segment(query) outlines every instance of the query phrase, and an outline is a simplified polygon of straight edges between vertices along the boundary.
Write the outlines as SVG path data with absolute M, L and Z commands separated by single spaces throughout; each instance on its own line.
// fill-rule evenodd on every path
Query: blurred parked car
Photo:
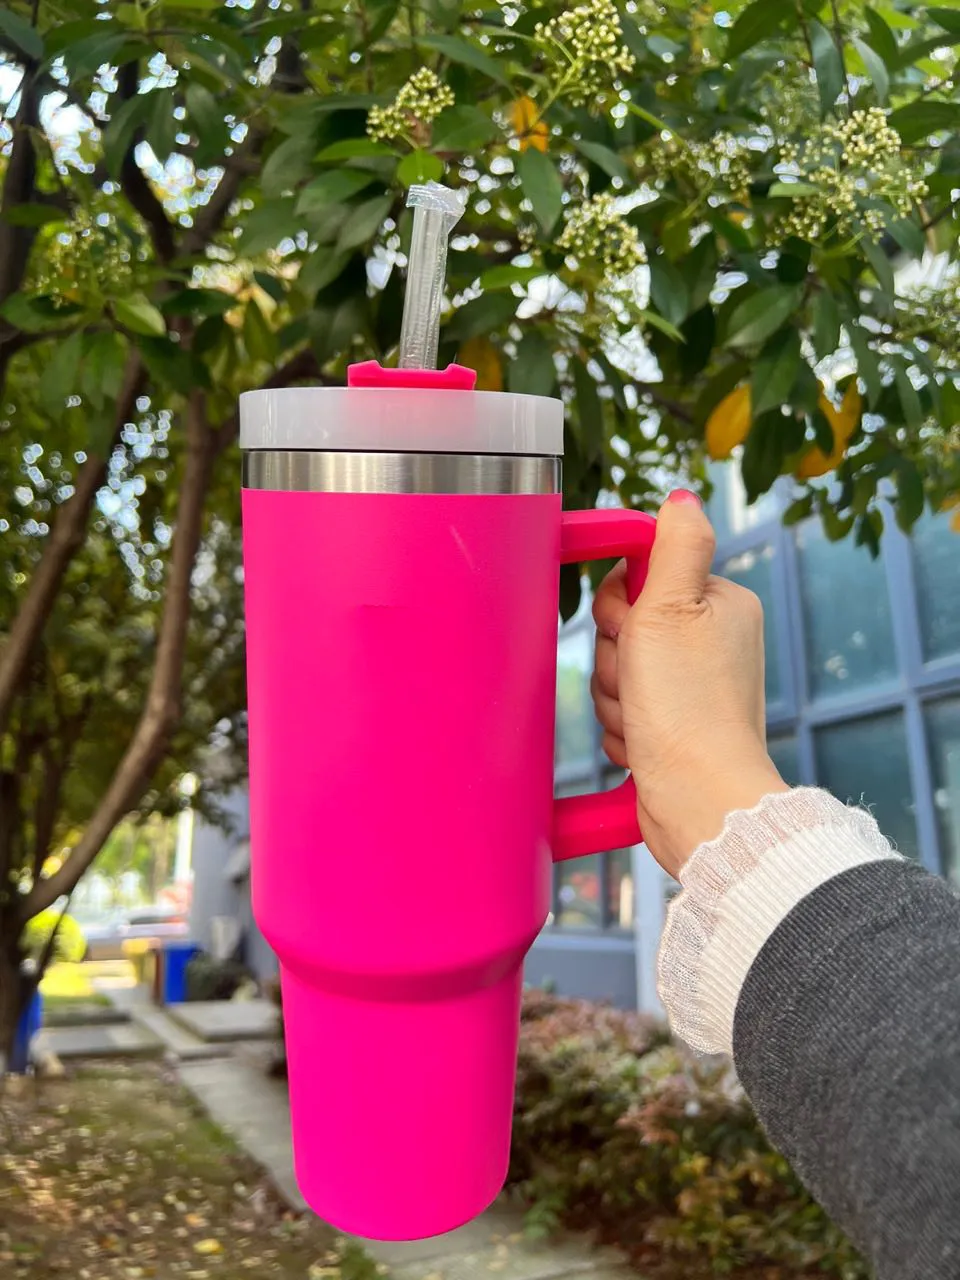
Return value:
M 115 914 L 98 921 L 83 922 L 82 927 L 87 943 L 86 960 L 111 960 L 125 958 L 124 943 L 138 941 L 149 943 L 187 937 L 188 926 L 185 916 L 173 908 L 160 905 L 153 905 Z

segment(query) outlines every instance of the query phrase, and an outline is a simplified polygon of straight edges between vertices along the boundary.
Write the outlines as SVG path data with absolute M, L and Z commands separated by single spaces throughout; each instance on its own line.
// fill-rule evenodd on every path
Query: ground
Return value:
M 285 1210 L 256 1167 L 221 1130 L 204 1117 L 170 1072 L 156 1063 L 98 1064 L 80 1068 L 69 1079 L 39 1083 L 27 1082 L 0 1096 L 0 1274 L 7 1280 L 45 1280 L 60 1273 L 81 1280 L 236 1280 L 270 1276 L 290 1280 L 377 1280 L 374 1265 L 353 1246 L 343 1252 L 333 1232 L 311 1216 L 296 1217 Z

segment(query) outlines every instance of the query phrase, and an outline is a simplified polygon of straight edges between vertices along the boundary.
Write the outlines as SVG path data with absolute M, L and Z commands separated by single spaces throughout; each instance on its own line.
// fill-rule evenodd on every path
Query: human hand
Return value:
M 664 868 L 675 877 L 696 846 L 719 835 L 730 811 L 754 807 L 767 793 L 787 790 L 765 750 L 763 615 L 759 599 L 748 590 L 710 574 L 715 548 L 714 533 L 696 496 L 681 490 L 673 493 L 661 510 L 646 586 L 634 607 L 627 602 L 625 568 L 622 563 L 607 576 L 595 599 L 593 611 L 598 630 L 592 691 L 608 757 L 617 765 L 630 768 L 637 787 L 640 823 L 647 845 Z

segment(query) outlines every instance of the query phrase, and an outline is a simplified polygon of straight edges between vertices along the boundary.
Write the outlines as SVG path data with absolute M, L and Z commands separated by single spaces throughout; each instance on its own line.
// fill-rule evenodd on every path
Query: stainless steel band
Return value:
M 351 493 L 518 494 L 552 494 L 561 492 L 560 458 L 507 455 L 330 452 L 254 450 L 243 453 L 243 487 L 258 490 Z

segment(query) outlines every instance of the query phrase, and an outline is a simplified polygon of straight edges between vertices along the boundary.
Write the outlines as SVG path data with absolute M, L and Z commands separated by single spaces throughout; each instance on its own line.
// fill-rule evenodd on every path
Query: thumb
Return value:
M 685 490 L 677 490 L 672 493 L 660 510 L 647 580 L 643 595 L 646 600 L 653 603 L 668 601 L 697 604 L 702 599 L 716 550 L 716 539 L 709 521 L 697 496 Z

